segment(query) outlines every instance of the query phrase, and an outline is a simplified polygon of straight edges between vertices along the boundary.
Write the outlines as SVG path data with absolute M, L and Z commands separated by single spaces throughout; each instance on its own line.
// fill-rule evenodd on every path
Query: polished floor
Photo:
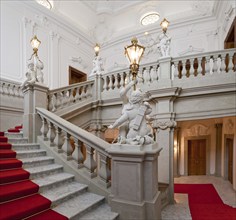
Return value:
M 208 176 L 184 176 L 180 177 L 174 179 L 175 183 L 195 183 L 204 184 L 209 183 L 213 184 L 219 195 L 224 203 L 235 208 L 236 208 L 236 193 L 233 189 L 232 186 L 229 181 L 226 181 L 220 177 Z M 162 219 L 165 220 L 192 220 L 191 215 L 189 210 L 188 201 L 188 195 L 186 194 L 175 194 L 175 201 L 176 203 L 172 205 L 167 205 L 162 212 Z

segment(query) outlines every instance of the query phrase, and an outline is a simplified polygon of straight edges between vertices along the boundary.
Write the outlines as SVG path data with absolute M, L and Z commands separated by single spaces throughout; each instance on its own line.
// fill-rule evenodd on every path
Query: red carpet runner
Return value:
M 219 196 L 217 192 L 212 184 L 175 184 L 174 189 L 175 193 L 187 193 L 188 195 L 190 211 L 192 216 L 192 220 L 236 220 L 236 209 L 224 204 Z
M 11 144 L 7 143 L 8 139 L 7 137 L 4 137 L 4 132 L 0 132 L 0 220 L 13 220 L 24 219 L 26 218 L 30 220 L 67 220 L 68 218 L 50 209 L 51 201 L 44 197 L 38 194 L 39 186 L 29 180 L 30 173 L 22 169 L 22 162 L 16 158 L 16 153 L 11 148 Z M 19 132 L 20 126 L 13 129 L 9 129 L 8 132 Z

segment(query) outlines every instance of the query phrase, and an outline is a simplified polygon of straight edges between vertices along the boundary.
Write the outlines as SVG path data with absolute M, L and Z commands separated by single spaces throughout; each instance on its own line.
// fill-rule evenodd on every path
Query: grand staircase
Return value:
M 42 220 L 53 219 L 57 220 L 72 219 L 94 220 L 95 219 L 108 220 L 117 219 L 119 214 L 111 212 L 110 207 L 107 205 L 103 196 L 97 195 L 88 191 L 88 186 L 75 181 L 74 175 L 63 172 L 63 166 L 54 163 L 54 158 L 47 156 L 46 151 L 41 149 L 39 144 L 33 143 L 28 143 L 27 139 L 23 137 L 22 131 L 17 132 L 13 128 L 10 132 L 0 133 L 0 187 L 0 219 L 25 219 Z

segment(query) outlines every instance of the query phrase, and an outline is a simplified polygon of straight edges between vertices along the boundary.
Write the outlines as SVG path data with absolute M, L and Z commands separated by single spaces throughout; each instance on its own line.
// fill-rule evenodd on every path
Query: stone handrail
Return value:
M 231 73 L 236 71 L 236 53 L 235 49 L 229 49 L 227 50 L 223 50 L 210 52 L 200 53 L 192 55 L 184 56 L 182 57 L 172 58 L 171 62 L 172 66 L 171 76 L 172 80 L 193 77 L 201 77 L 201 76 L 217 74 L 224 73 Z
M 48 96 L 49 104 L 48 106 L 49 110 L 54 112 L 58 110 L 66 107 L 80 102 L 92 97 L 92 93 L 94 82 L 94 80 L 90 80 L 85 82 L 79 83 L 64 87 L 58 89 L 50 90 Z
M 110 144 L 88 132 L 73 124 L 65 120 L 51 112 L 45 109 L 41 108 L 35 108 L 40 117 L 42 121 L 41 133 L 44 141 L 50 141 L 50 146 L 56 148 L 56 151 L 59 153 L 65 154 L 67 160 L 73 160 L 76 162 L 78 169 L 85 167 L 87 176 L 91 178 L 97 177 L 100 183 L 107 188 L 110 187 L 110 182 L 109 155 L 107 151 L 110 147 Z M 83 146 L 86 150 L 86 155 L 83 155 L 82 150 Z
M 20 84 L 20 83 L 8 80 L 2 79 L 0 81 L 0 94 L 6 95 L 13 96 L 21 98 L 23 98 L 23 95 L 22 90 Z

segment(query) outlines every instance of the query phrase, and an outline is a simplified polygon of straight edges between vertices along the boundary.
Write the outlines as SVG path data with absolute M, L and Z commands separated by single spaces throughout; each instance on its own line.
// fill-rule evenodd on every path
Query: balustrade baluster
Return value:
M 150 70 L 146 68 L 145 68 L 143 72 L 143 76 L 145 83 L 149 84 L 150 82 Z
M 107 90 L 108 85 L 107 84 L 107 77 L 105 77 L 107 76 L 103 77 L 103 90 Z
M 209 71 L 210 75 L 212 75 L 214 70 L 213 67 L 214 69 L 214 61 L 212 57 L 210 57 L 209 62 Z
M 72 154 L 73 159 L 75 160 L 78 168 L 80 168 L 84 167 L 83 162 L 84 158 L 82 153 L 81 151 L 82 145 L 83 143 L 77 139 L 78 138 L 72 137 L 74 138 L 74 142 L 75 148 Z
M 48 131 L 47 136 L 50 142 L 50 146 L 53 147 L 51 146 L 55 146 L 54 140 L 56 135 L 55 134 L 55 129 L 53 123 L 49 121 L 47 121 L 48 127 Z
M 153 66 L 150 71 L 151 82 L 153 82 L 157 81 L 157 72 L 154 68 Z
M 49 94 L 48 97 L 48 107 L 49 111 L 53 111 L 54 107 L 53 100 L 53 94 Z
M 202 64 L 202 58 L 197 58 L 197 75 L 195 76 L 200 77 L 201 77 L 203 73 Z
M 118 74 L 115 74 L 113 77 L 114 81 L 113 86 L 114 89 L 118 89 L 119 84 L 118 81 Z
M 44 141 L 47 141 L 49 139 L 47 137 L 48 127 L 46 119 L 44 118 L 40 115 L 40 116 L 42 120 L 42 126 L 40 130 Z
M 189 72 L 189 77 L 193 77 L 194 75 L 194 70 L 195 72 L 194 65 L 194 58 L 193 58 L 189 60 L 190 67 Z
M 218 67 L 218 55 L 214 55 L 213 57 L 212 55 L 213 65 L 213 73 L 217 73 Z
M 73 149 L 71 145 L 70 139 L 71 135 L 70 134 L 66 132 L 65 136 L 65 140 L 63 146 L 62 144 L 62 149 L 65 153 L 66 154 L 66 158 L 67 160 L 71 160 L 72 158 L 71 154 L 72 156 Z
M 209 75 L 210 73 L 210 58 L 211 60 L 210 56 L 206 56 L 205 59 L 205 75 Z
M 94 159 L 94 149 L 91 147 L 87 145 L 85 145 L 86 149 L 86 160 L 84 162 L 84 167 L 86 167 L 87 168 L 89 177 L 92 178 L 96 176 L 96 173 L 94 171 L 97 167 L 97 165 Z
M 107 89 L 108 91 L 112 89 L 112 76 L 107 76 Z
M 222 54 L 221 57 L 221 64 L 220 69 L 221 73 L 226 73 L 226 63 L 225 65 L 226 54 Z
M 79 87 L 77 87 L 76 89 L 75 87 L 74 93 L 75 91 L 74 102 L 78 102 L 77 101 L 79 98 Z
M 120 87 L 123 88 L 124 86 L 124 73 L 121 73 L 120 76 Z
M 182 63 L 182 78 L 186 78 L 187 77 L 187 73 L 186 64 L 187 60 L 183 60 Z
M 68 96 L 69 94 L 68 102 L 69 106 L 71 104 L 73 104 L 74 100 L 74 88 L 72 88 L 68 90 Z
M 218 55 L 216 62 L 217 68 L 216 72 L 219 74 L 221 73 L 221 59 Z
M 85 90 L 85 86 L 81 86 L 81 100 L 85 99 L 86 97 Z
M 55 95 L 56 98 L 55 103 L 56 110 L 60 108 L 61 104 L 61 93 L 59 92 L 58 91 Z
M 99 153 L 100 157 L 100 168 L 98 172 L 98 174 L 100 178 L 101 181 L 99 182 L 103 185 L 108 188 L 111 184 L 109 180 L 110 180 L 111 174 L 110 170 L 109 169 L 109 157 L 101 153 Z
M 63 151 L 62 148 L 64 141 L 64 137 L 62 133 L 62 129 L 57 126 L 55 126 L 56 135 L 54 141 L 57 148 L 57 152 L 60 153 L 64 152 Z
M 227 67 L 228 71 L 226 72 L 233 72 L 234 71 L 234 67 L 233 60 L 234 52 L 229 52 L 228 57 L 229 60 L 228 65 L 228 69 Z

